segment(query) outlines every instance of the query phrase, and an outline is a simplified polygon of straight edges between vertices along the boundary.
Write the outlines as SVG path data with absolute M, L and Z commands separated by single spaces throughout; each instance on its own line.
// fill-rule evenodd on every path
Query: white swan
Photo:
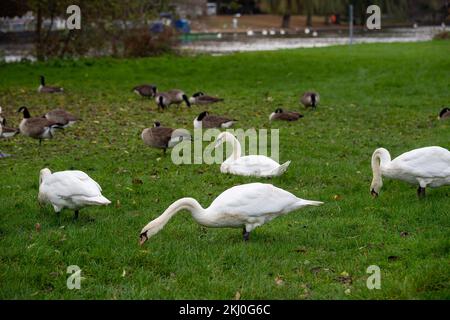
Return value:
M 64 171 L 52 173 L 49 169 L 45 168 L 40 171 L 40 182 L 38 198 L 40 203 L 49 203 L 53 206 L 56 213 L 58 213 L 65 208 L 71 209 L 75 211 L 75 215 L 74 218 L 77 219 L 79 210 L 85 206 L 94 205 L 109 205 L 111 202 L 101 194 L 102 189 L 98 183 L 92 179 L 85 173 L 81 171 Z
M 394 179 L 402 180 L 410 183 L 419 185 L 418 192 L 418 196 L 425 196 L 425 187 L 437 187 L 450 184 L 450 152 L 446 149 L 441 147 L 431 146 L 412 150 L 401 155 L 391 161 L 391 157 L 387 149 L 381 148 L 376 149 L 373 154 L 371 163 L 373 172 L 373 180 L 370 188 L 372 196 L 378 196 L 382 185 L 382 176 Z
M 193 198 L 183 198 L 176 201 L 171 205 L 157 218 L 148 223 L 142 230 L 140 234 L 140 243 L 141 245 L 151 237 L 160 231 L 173 216 L 179 211 L 185 209 L 190 211 L 195 221 L 201 225 L 208 227 L 226 227 L 237 228 L 244 227 L 243 232 L 244 240 L 248 240 L 250 232 L 257 227 L 262 225 L 279 216 L 306 206 L 318 206 L 324 202 L 305 200 L 297 197 L 291 193 L 270 184 L 255 183 L 251 183 L 233 187 L 220 194 L 212 203 L 209 207 L 205 209 Z
M 233 151 L 229 158 L 222 163 L 220 169 L 222 173 L 228 173 L 245 176 L 268 177 L 280 176 L 286 171 L 290 163 L 290 160 L 281 165 L 269 157 L 261 155 L 255 155 L 241 156 L 241 146 L 238 140 L 229 132 L 222 132 L 217 138 L 214 148 L 216 148 L 221 144 L 225 142 L 230 142 L 232 146 Z

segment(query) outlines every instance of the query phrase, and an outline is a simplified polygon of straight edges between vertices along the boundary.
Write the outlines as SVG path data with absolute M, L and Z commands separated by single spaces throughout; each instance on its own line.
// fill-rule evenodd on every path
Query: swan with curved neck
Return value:
M 176 213 L 184 209 L 190 211 L 195 221 L 199 224 L 208 227 L 222 227 L 239 228 L 243 227 L 243 234 L 244 240 L 248 240 L 250 232 L 257 227 L 279 216 L 301 208 L 307 206 L 319 206 L 322 202 L 301 199 L 286 191 L 269 184 L 255 183 L 251 183 L 233 187 L 225 191 L 214 200 L 209 207 L 205 209 L 193 198 L 183 198 L 176 201 L 165 210 L 163 214 L 148 223 L 142 230 L 140 234 L 140 243 L 141 245 L 161 230 Z
M 379 193 L 383 184 L 382 180 L 382 176 L 394 179 L 405 181 L 409 183 L 419 185 L 417 192 L 419 197 L 425 196 L 425 187 L 437 187 L 450 184 L 450 152 L 444 148 L 436 146 L 431 146 L 412 150 L 403 154 L 392 160 L 389 151 L 383 148 L 379 148 L 375 150 L 372 156 L 371 164 L 373 173 L 373 178 L 370 189 L 372 195 L 376 197 Z
M 221 165 L 220 169 L 222 173 L 227 173 L 245 176 L 268 177 L 280 176 L 286 171 L 290 163 L 290 160 L 281 165 L 269 157 L 261 155 L 257 155 L 241 156 L 242 150 L 240 142 L 229 132 L 223 132 L 217 137 L 214 148 L 216 148 L 223 143 L 229 142 L 232 147 L 232 153 Z

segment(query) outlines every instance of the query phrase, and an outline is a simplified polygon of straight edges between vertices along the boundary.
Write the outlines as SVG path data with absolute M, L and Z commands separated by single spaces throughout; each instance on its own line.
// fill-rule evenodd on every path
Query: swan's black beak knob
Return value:
M 372 188 L 371 193 L 372 197 L 376 198 L 377 196 L 378 198 L 378 193 L 373 189 Z

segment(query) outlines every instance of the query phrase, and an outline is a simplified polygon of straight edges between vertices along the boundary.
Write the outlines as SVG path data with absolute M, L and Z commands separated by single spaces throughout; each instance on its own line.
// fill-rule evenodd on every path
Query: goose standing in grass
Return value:
M 202 92 L 195 92 L 189 99 L 190 103 L 194 105 L 206 105 L 223 101 L 224 99 L 212 96 L 206 95 Z
M 187 96 L 183 91 L 177 89 L 173 89 L 166 92 L 162 92 L 156 93 L 155 97 L 155 101 L 160 108 L 163 109 L 173 104 L 179 105 L 180 104 L 184 101 L 188 107 L 192 107 Z
M 229 189 L 220 194 L 211 204 L 208 208 L 204 209 L 194 198 L 183 198 L 176 201 L 171 205 L 157 218 L 148 223 L 142 230 L 140 234 L 140 245 L 144 244 L 148 239 L 160 231 L 175 214 L 181 210 L 185 209 L 191 212 L 192 216 L 196 222 L 202 226 L 220 228 L 226 227 L 235 228 L 243 228 L 243 237 L 245 241 L 249 240 L 249 235 L 252 230 L 268 222 L 277 217 L 307 206 L 318 206 L 324 202 L 305 200 L 297 197 L 289 192 L 269 184 L 255 183 L 250 183 L 236 186 Z
M 227 173 L 244 176 L 265 177 L 273 177 L 282 175 L 286 171 L 290 164 L 290 160 L 281 165 L 269 157 L 262 155 L 255 155 L 241 156 L 242 151 L 240 142 L 229 132 L 222 132 L 218 136 L 214 146 L 216 148 L 223 143 L 230 142 L 232 147 L 232 154 L 221 164 L 220 171 L 223 173 Z
M 84 172 L 75 170 L 71 171 L 64 171 L 52 173 L 48 168 L 44 168 L 40 172 L 39 190 L 38 199 L 41 204 L 46 203 L 50 203 L 53 207 L 56 213 L 58 213 L 65 208 L 70 209 L 75 211 L 74 219 L 78 219 L 79 210 L 86 206 L 97 205 L 109 205 L 111 202 L 101 194 L 102 189 L 98 183 L 91 178 Z
M 57 123 L 62 124 L 64 128 L 71 126 L 80 119 L 70 113 L 62 109 L 55 109 L 46 113 L 44 116 L 49 121 Z
M 59 93 L 64 91 L 64 89 L 62 87 L 58 87 L 48 86 L 45 84 L 45 78 L 42 74 L 40 77 L 40 84 L 38 88 L 38 92 L 43 93 Z
M 307 107 L 311 107 L 314 109 L 316 109 L 317 105 L 319 104 L 320 98 L 319 94 L 317 92 L 307 91 L 301 96 L 300 101 L 307 109 Z
M 153 128 L 147 128 L 142 131 L 141 136 L 142 139 L 145 144 L 152 147 L 157 148 L 163 149 L 165 154 L 167 148 L 171 148 L 177 144 L 185 140 L 190 140 L 192 139 L 190 135 L 186 130 L 182 129 L 175 129 L 167 127 L 162 127 L 159 122 L 155 122 Z
M 450 119 L 450 108 L 447 107 L 442 109 L 439 115 L 439 119 L 442 120 L 446 119 Z
M 199 128 L 228 128 L 232 126 L 236 120 L 221 116 L 211 115 L 206 111 L 205 111 L 201 113 L 194 119 L 193 123 L 194 127 L 194 128 L 198 129 Z
M 437 187 L 450 184 L 450 152 L 444 148 L 436 146 L 431 146 L 412 150 L 401 155 L 391 161 L 390 153 L 385 148 L 379 148 L 374 151 L 371 162 L 373 174 L 373 178 L 370 189 L 373 196 L 378 196 L 382 185 L 382 175 L 392 179 L 396 179 L 419 185 L 417 192 L 419 197 L 425 196 L 425 187 Z
M 12 128 L 6 127 L 6 119 L 2 118 L 4 119 L 0 122 L 0 138 L 8 138 L 12 137 L 16 135 L 20 132 L 20 130 L 16 128 Z
M 282 110 L 284 109 L 278 108 L 269 116 L 269 120 L 271 121 L 274 120 L 291 121 L 295 121 L 304 116 L 297 112 L 287 111 Z
M 157 93 L 157 88 L 155 85 L 149 84 L 143 84 L 145 85 L 140 85 L 133 88 L 132 91 L 142 97 L 150 98 L 154 97 Z
M 41 145 L 43 139 L 49 139 L 53 138 L 55 129 L 63 129 L 64 124 L 57 123 L 46 119 L 42 117 L 39 118 L 35 117 L 32 118 L 27 108 L 23 106 L 17 111 L 23 113 L 23 118 L 19 126 L 20 133 L 24 135 L 35 139 L 39 139 L 39 144 Z

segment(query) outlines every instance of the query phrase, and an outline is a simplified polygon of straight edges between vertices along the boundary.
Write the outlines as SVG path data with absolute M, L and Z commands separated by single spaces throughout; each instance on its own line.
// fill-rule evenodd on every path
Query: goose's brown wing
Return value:
M 163 148 L 167 148 L 169 142 L 171 138 L 172 133 L 175 129 L 164 127 L 154 127 L 149 130 L 149 144 L 154 147 Z
M 61 127 L 62 125 L 63 124 L 48 120 L 45 118 L 29 118 L 25 123 L 26 130 L 28 134 L 32 136 L 36 135 L 40 135 L 45 129 L 45 128 L 52 127 Z
M 302 116 L 299 113 L 295 112 L 283 112 L 278 115 L 278 119 L 286 121 L 293 121 L 297 120 Z
M 197 97 L 197 101 L 201 103 L 214 103 L 219 102 L 224 100 L 224 99 L 216 97 L 205 95 Z
M 56 93 L 61 92 L 64 90 L 60 87 L 45 86 L 41 88 L 41 92 L 48 93 Z
M 221 116 L 209 115 L 205 117 L 204 116 L 202 123 L 202 127 L 205 128 L 214 128 L 219 127 L 224 123 L 231 121 L 233 121 L 232 119 L 225 117 Z
M 61 109 L 56 109 L 51 111 L 46 114 L 46 118 L 50 121 L 52 121 L 58 123 L 65 124 L 71 121 L 76 121 L 79 119 L 78 118 L 66 111 Z

